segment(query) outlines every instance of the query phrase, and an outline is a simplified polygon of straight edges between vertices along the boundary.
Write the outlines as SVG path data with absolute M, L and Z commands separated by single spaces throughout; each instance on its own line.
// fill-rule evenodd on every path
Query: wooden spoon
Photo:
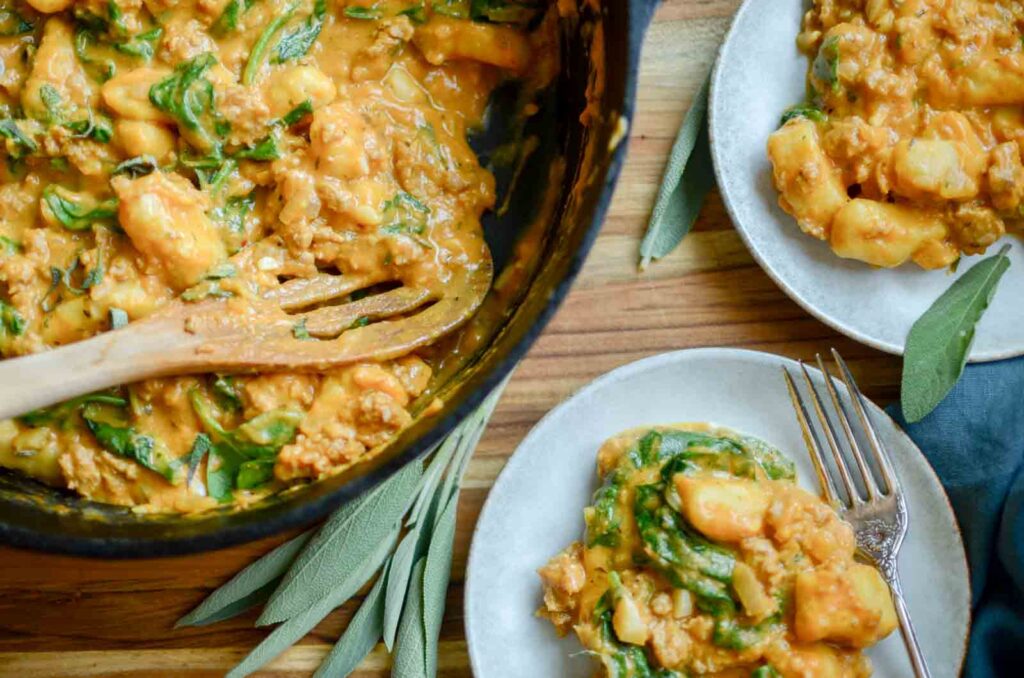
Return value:
M 32 355 L 0 361 L 0 421 L 80 395 L 147 378 L 209 372 L 250 372 L 284 370 L 319 371 L 356 362 L 393 359 L 430 343 L 460 327 L 477 310 L 489 290 L 492 277 L 492 263 L 489 256 L 474 269 L 458 268 L 437 290 L 404 285 L 333 306 L 324 304 L 392 280 L 381 277 L 319 274 L 314 278 L 290 280 L 260 298 L 209 299 L 197 302 L 176 301 L 147 318 L 68 346 Z

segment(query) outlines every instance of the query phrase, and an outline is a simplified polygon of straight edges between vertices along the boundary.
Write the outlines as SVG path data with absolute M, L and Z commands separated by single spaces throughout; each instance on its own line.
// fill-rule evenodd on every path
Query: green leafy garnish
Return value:
M 770 665 L 764 665 L 752 671 L 750 678 L 782 678 L 780 673 Z
M 241 411 L 243 405 L 241 397 L 232 377 L 227 375 L 220 375 L 215 378 L 211 386 L 213 394 L 221 408 L 233 412 Z
M 131 158 L 120 163 L 113 169 L 112 176 L 125 175 L 134 178 L 142 177 L 156 171 L 159 167 L 156 159 L 149 155 L 143 155 Z
M 12 239 L 2 235 L 0 235 L 0 254 L 7 255 L 12 255 L 21 251 L 22 245 L 18 242 Z
M 782 116 L 779 125 L 783 125 L 795 118 L 806 118 L 815 122 L 823 122 L 827 121 L 827 115 L 819 108 L 810 104 L 801 104 L 788 108 Z
M 42 199 L 52 215 L 61 225 L 69 230 L 78 231 L 90 228 L 93 224 L 101 222 L 110 222 L 116 220 L 118 203 L 117 198 L 110 198 L 95 204 L 82 204 L 86 201 L 79 196 L 75 196 L 61 187 L 51 184 L 46 187 L 42 194 Z
M 297 339 L 304 340 L 308 340 L 312 338 L 307 329 L 306 324 L 306 319 L 304 318 L 292 326 L 292 335 Z
M 275 458 L 280 448 L 291 442 L 304 415 L 300 412 L 285 408 L 270 411 L 254 417 L 233 430 L 226 429 L 217 418 L 214 406 L 197 388 L 189 392 L 193 407 L 213 445 L 207 470 L 207 488 L 210 495 L 222 502 L 231 500 L 233 489 L 251 489 L 255 480 L 262 477 L 265 481 L 270 479 Z
M 307 99 L 280 118 L 280 124 L 286 127 L 294 126 L 305 117 L 313 112 L 313 106 L 311 100 Z
M 97 393 L 80 396 L 51 407 L 34 410 L 18 417 L 18 421 L 32 427 L 38 427 L 46 425 L 56 425 L 62 428 L 66 428 L 74 415 L 80 411 L 82 407 L 92 403 L 122 408 L 127 407 L 127 401 L 119 396 L 108 393 Z
M 232 262 L 225 262 L 208 271 L 201 281 L 181 294 L 181 300 L 192 302 L 208 298 L 226 298 L 234 296 L 234 292 L 221 288 L 220 280 L 237 276 L 237 270 Z
M 220 148 L 218 139 L 227 133 L 228 124 L 216 109 L 216 95 L 212 84 L 204 75 L 218 60 L 213 53 L 206 52 L 176 66 L 173 74 L 152 86 L 149 92 L 149 99 L 157 108 L 171 115 L 186 129 L 196 134 L 213 148 Z
M 266 60 L 266 53 L 270 46 L 272 40 L 291 18 L 298 5 L 293 1 L 283 13 L 277 16 L 265 27 L 252 48 L 242 75 L 242 84 L 251 85 Z M 287 34 L 278 45 L 278 50 L 288 37 Z
M 126 41 L 114 43 L 113 45 L 114 49 L 121 53 L 136 57 L 148 63 L 152 59 L 154 52 L 154 43 L 158 41 L 162 34 L 163 29 L 159 26 L 139 34 Z
M 425 23 L 427 18 L 426 16 L 424 0 L 418 0 L 415 4 L 398 12 L 399 16 L 403 15 L 408 16 L 413 23 L 418 24 Z
M 369 7 L 354 5 L 350 5 L 345 8 L 344 13 L 347 17 L 360 20 L 375 20 L 380 19 L 383 15 L 380 9 L 375 5 Z
M 812 73 L 814 78 L 822 82 L 831 88 L 833 92 L 839 91 L 840 87 L 839 72 L 840 53 L 839 48 L 839 36 L 833 35 L 826 39 L 822 44 L 812 66 Z
M 64 127 L 73 132 L 73 138 L 88 138 L 99 142 L 106 143 L 111 140 L 113 133 L 112 127 L 110 121 L 104 116 L 94 116 L 93 112 L 90 110 L 86 119 L 64 122 Z
M 961 376 L 967 360 L 977 324 L 992 300 L 1000 280 L 1011 264 L 1007 254 L 1011 246 L 1005 245 L 997 254 L 976 264 L 946 290 L 914 324 L 908 334 L 904 356 L 901 392 L 901 403 L 903 415 L 908 422 L 916 422 L 928 415 L 949 393 Z
M 223 239 L 230 255 L 234 254 L 242 248 L 246 238 L 246 219 L 255 207 L 255 200 L 254 193 L 246 195 L 229 197 L 224 203 L 212 209 L 210 215 L 214 222 L 221 227 Z
M 238 21 L 242 14 L 249 8 L 249 4 L 248 0 L 230 0 L 221 14 L 211 27 L 211 32 L 217 36 L 223 36 L 237 29 L 238 25 Z
M 299 26 L 283 35 L 274 49 L 273 63 L 277 64 L 302 57 L 312 48 L 319 36 L 322 29 L 326 14 L 326 0 L 315 0 L 313 11 Z
M 14 157 L 19 158 L 29 153 L 35 152 L 38 148 L 38 144 L 19 127 L 16 121 L 10 118 L 0 119 L 0 136 L 4 137 L 14 142 L 15 148 Z
M 6 8 L 0 10 L 0 36 L 9 37 L 31 33 L 34 29 L 34 24 L 27 19 L 14 9 Z
M 89 404 L 82 409 L 82 417 L 90 431 L 102 447 L 111 453 L 134 460 L 141 465 L 163 476 L 172 483 L 181 482 L 180 465 L 175 459 L 170 459 L 165 449 L 150 435 L 141 434 L 122 420 L 112 416 L 108 408 L 100 408 L 93 404 Z
M 0 339 L 5 338 L 5 335 L 16 336 L 23 334 L 26 326 L 25 318 L 11 305 L 0 299 Z
M 62 117 L 62 98 L 60 94 L 52 84 L 45 83 L 39 87 L 39 97 L 47 111 L 47 121 L 51 123 L 55 123 L 60 121 Z
M 470 15 L 473 20 L 480 21 L 487 21 L 497 23 L 509 23 L 523 25 L 530 23 L 541 11 L 543 7 L 542 3 L 519 2 L 504 0 L 470 0 Z
M 281 157 L 275 138 L 271 135 L 261 140 L 253 147 L 240 150 L 232 154 L 232 157 L 236 159 L 244 159 L 262 161 L 266 161 L 276 159 Z

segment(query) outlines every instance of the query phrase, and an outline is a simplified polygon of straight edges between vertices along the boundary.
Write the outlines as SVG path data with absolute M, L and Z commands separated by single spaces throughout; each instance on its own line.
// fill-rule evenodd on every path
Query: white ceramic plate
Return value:
M 806 6 L 802 0 L 745 0 L 722 47 L 713 76 L 709 107 L 710 136 L 718 186 L 734 223 L 757 261 L 787 294 L 818 319 L 858 341 L 891 353 L 902 354 L 910 326 L 957 277 L 942 271 L 924 271 L 911 263 L 894 270 L 877 270 L 861 262 L 839 259 L 826 244 L 802 233 L 793 219 L 779 208 L 766 153 L 767 136 L 777 128 L 783 110 L 804 100 L 807 61 L 794 44 Z M 980 323 L 970 357 L 971 361 L 988 361 L 1024 354 L 1024 309 L 1014 291 L 1024 288 L 1024 243 L 1014 237 L 1003 239 L 1014 244 L 1010 254 L 1012 263 L 989 310 Z M 960 275 L 982 257 L 966 257 L 959 267 Z
M 621 367 L 588 385 L 541 420 L 523 441 L 491 491 L 476 528 L 469 557 L 465 598 L 465 623 L 473 672 L 477 678 L 592 678 L 596 667 L 572 635 L 560 640 L 549 622 L 533 615 L 541 603 L 541 586 L 536 570 L 572 541 L 581 539 L 584 527 L 582 512 L 596 487 L 596 453 L 603 440 L 625 429 L 648 424 L 706 421 L 757 436 L 779 447 L 796 462 L 800 483 L 813 488 L 813 471 L 782 379 L 781 366 L 796 364 L 776 355 L 731 349 L 699 349 L 660 355 Z M 906 598 L 934 678 L 951 678 L 958 675 L 966 647 L 970 604 L 966 559 L 954 516 L 938 480 L 917 448 L 880 409 L 872 406 L 872 415 L 904 487 L 910 512 L 910 530 L 899 560 Z M 869 651 L 878 678 L 904 678 L 912 674 L 897 632 Z

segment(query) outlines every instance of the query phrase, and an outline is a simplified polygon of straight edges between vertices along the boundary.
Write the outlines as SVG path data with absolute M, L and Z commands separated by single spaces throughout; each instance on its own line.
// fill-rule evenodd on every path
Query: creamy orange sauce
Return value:
M 910 260 L 929 270 L 953 265 L 961 255 L 982 253 L 1008 231 L 1019 231 L 1024 217 L 1024 41 L 1024 5 L 1004 0 L 815 0 L 796 42 L 811 60 L 808 78 L 809 103 L 787 112 L 788 121 L 769 138 L 768 148 L 781 205 L 808 235 L 827 241 L 836 254 L 881 267 L 896 267 Z
M 897 620 L 887 585 L 875 568 L 856 562 L 854 532 L 824 501 L 796 485 L 792 463 L 764 442 L 701 423 L 668 427 L 646 427 L 625 432 L 607 440 L 597 453 L 598 474 L 603 483 L 584 512 L 587 528 L 584 541 L 574 543 L 538 571 L 544 584 L 544 603 L 538 614 L 549 619 L 561 635 L 573 630 L 584 647 L 602 663 L 602 676 L 616 678 L 711 676 L 718 678 L 861 678 L 871 675 L 871 665 L 861 652 L 893 631 Z
M 267 293 L 286 281 L 327 271 L 443 288 L 456 270 L 484 265 L 488 258 L 479 219 L 495 202 L 494 180 L 469 147 L 468 132 L 482 123 L 491 91 L 506 78 L 524 78 L 538 88 L 557 71 L 556 13 L 530 4 L 416 0 L 4 0 L 0 5 L 0 141 L 0 356 L 14 357 L 68 344 L 151 314 L 172 302 Z M 347 466 L 387 442 L 412 421 L 416 399 L 426 391 L 439 356 L 426 351 L 394 360 L 360 364 L 322 374 L 284 373 L 159 379 L 126 386 L 92 400 L 0 424 L 0 464 L 99 501 L 158 510 L 193 511 L 230 501 L 245 503 L 287 484 L 315 479 Z M 243 305 L 227 303 L 224 312 L 243 313 Z

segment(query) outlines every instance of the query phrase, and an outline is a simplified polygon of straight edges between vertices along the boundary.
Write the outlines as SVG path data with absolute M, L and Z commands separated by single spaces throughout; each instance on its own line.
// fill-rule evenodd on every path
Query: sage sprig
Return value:
M 1001 278 L 1011 264 L 1007 255 L 1011 246 L 1005 245 L 997 254 L 976 264 L 950 286 L 914 324 L 907 337 L 903 366 L 901 393 L 901 405 L 904 418 L 911 423 L 923 419 L 946 397 L 959 379 L 964 369 L 975 333 L 975 328 L 991 301 Z
M 251 564 L 177 622 L 177 626 L 200 626 L 228 619 L 258 605 L 265 605 L 257 624 L 280 624 L 227 675 L 231 678 L 245 676 L 265 665 L 308 633 L 319 622 L 377 576 L 373 586 L 340 639 L 316 672 L 315 676 L 342 676 L 350 674 L 381 639 L 394 656 L 392 675 L 398 678 L 419 678 L 435 673 L 438 660 L 437 648 L 450 574 L 460 482 L 505 384 L 501 385 L 437 448 L 425 470 L 421 461 L 412 462 L 385 482 L 335 512 L 321 527 L 297 536 Z
M 640 247 L 640 269 L 644 268 L 651 260 L 660 258 L 672 252 L 691 229 L 714 182 L 706 120 L 710 77 L 701 87 L 695 97 L 674 142 L 645 236 Z

